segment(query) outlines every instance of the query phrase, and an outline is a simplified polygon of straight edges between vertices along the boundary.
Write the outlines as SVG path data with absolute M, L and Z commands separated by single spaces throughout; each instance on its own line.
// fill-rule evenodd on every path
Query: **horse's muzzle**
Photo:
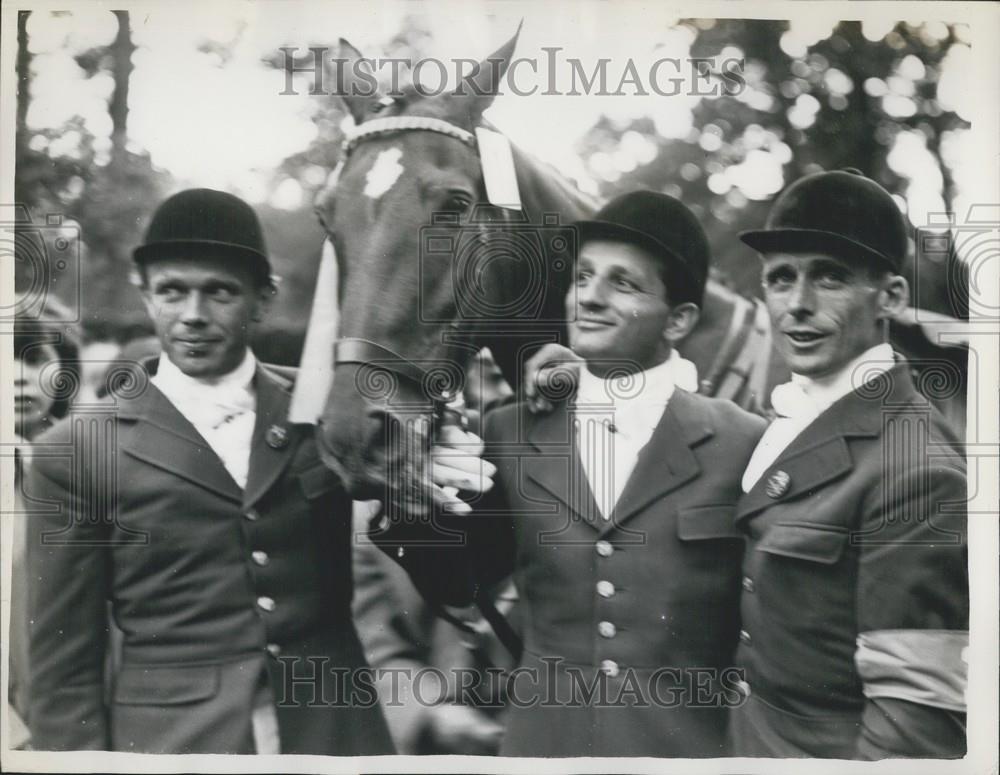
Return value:
M 317 439 L 323 459 L 340 477 L 347 492 L 357 500 L 379 500 L 388 506 L 404 510 L 408 516 L 422 516 L 430 513 L 431 473 L 430 451 L 432 422 L 432 406 L 426 402 L 402 400 L 406 388 L 386 382 L 374 384 L 372 375 L 353 367 L 338 367 L 332 390 L 318 428 Z

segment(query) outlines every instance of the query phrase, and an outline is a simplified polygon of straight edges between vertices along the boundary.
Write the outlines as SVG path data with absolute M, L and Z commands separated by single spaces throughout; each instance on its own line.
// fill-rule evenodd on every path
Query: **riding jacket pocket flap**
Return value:
M 735 527 L 735 504 L 718 504 L 693 507 L 679 510 L 677 521 L 677 535 L 680 540 L 685 541 L 729 538 L 734 539 L 740 539 L 744 537 Z
M 116 678 L 114 702 L 120 705 L 180 705 L 210 699 L 218 693 L 220 682 L 220 668 L 216 665 L 158 667 L 131 665 L 123 668 Z
M 335 489 L 339 485 L 339 481 L 335 473 L 328 468 L 323 463 L 311 467 L 298 475 L 303 492 L 307 498 L 315 498 Z
M 823 525 L 796 523 L 778 523 L 767 528 L 764 536 L 757 545 L 757 550 L 772 554 L 826 564 L 835 564 L 842 555 L 848 539 L 848 532 L 846 528 Z

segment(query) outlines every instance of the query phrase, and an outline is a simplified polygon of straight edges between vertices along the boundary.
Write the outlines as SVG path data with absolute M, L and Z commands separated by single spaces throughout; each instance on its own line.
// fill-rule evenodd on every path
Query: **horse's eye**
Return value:
M 453 192 L 448 195 L 444 204 L 444 210 L 451 212 L 463 213 L 469 209 L 472 203 L 472 199 L 466 194 Z

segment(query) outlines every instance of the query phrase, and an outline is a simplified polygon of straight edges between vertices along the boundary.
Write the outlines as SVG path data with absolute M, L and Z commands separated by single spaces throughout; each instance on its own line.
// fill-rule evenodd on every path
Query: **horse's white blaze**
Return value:
M 399 163 L 402 156 L 402 150 L 397 147 L 392 147 L 381 152 L 366 176 L 366 185 L 363 192 L 368 198 L 377 199 L 384 195 L 396 182 L 404 171 L 404 167 Z

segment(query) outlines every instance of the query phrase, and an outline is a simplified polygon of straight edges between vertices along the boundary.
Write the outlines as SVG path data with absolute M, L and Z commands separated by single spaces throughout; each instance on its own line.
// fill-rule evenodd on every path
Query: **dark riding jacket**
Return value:
M 30 518 L 28 559 L 31 620 L 29 727 L 38 750 L 107 750 L 166 753 L 254 753 L 250 716 L 261 687 L 269 691 L 276 708 L 282 752 L 343 755 L 393 752 L 371 681 L 356 672 L 367 666 L 351 618 L 351 501 L 336 478 L 319 460 L 310 426 L 286 425 L 291 380 L 269 367 L 259 366 L 255 378 L 257 404 L 247 487 L 242 491 L 204 439 L 153 384 L 104 411 L 76 412 L 39 439 L 26 495 L 36 503 Z M 108 602 L 115 622 L 124 635 L 119 667 L 115 675 L 104 675 Z M 335 669 L 353 670 L 354 685 L 331 673 Z
M 494 489 L 475 503 L 473 515 L 439 519 L 437 545 L 425 544 L 436 527 L 396 522 L 376 540 L 407 569 L 426 596 L 461 604 L 511 572 L 519 592 L 519 621 L 523 623 L 524 655 L 511 683 L 508 722 L 501 753 L 516 756 L 626 756 L 701 757 L 722 755 L 727 703 L 739 701 L 731 658 L 737 642 L 742 540 L 733 523 L 743 469 L 766 424 L 728 402 L 676 390 L 670 399 L 609 520 L 601 519 L 582 469 L 570 412 L 565 404 L 546 415 L 534 416 L 521 404 L 503 407 L 487 416 L 485 457 L 498 467 Z M 466 545 L 447 545 L 457 534 Z

